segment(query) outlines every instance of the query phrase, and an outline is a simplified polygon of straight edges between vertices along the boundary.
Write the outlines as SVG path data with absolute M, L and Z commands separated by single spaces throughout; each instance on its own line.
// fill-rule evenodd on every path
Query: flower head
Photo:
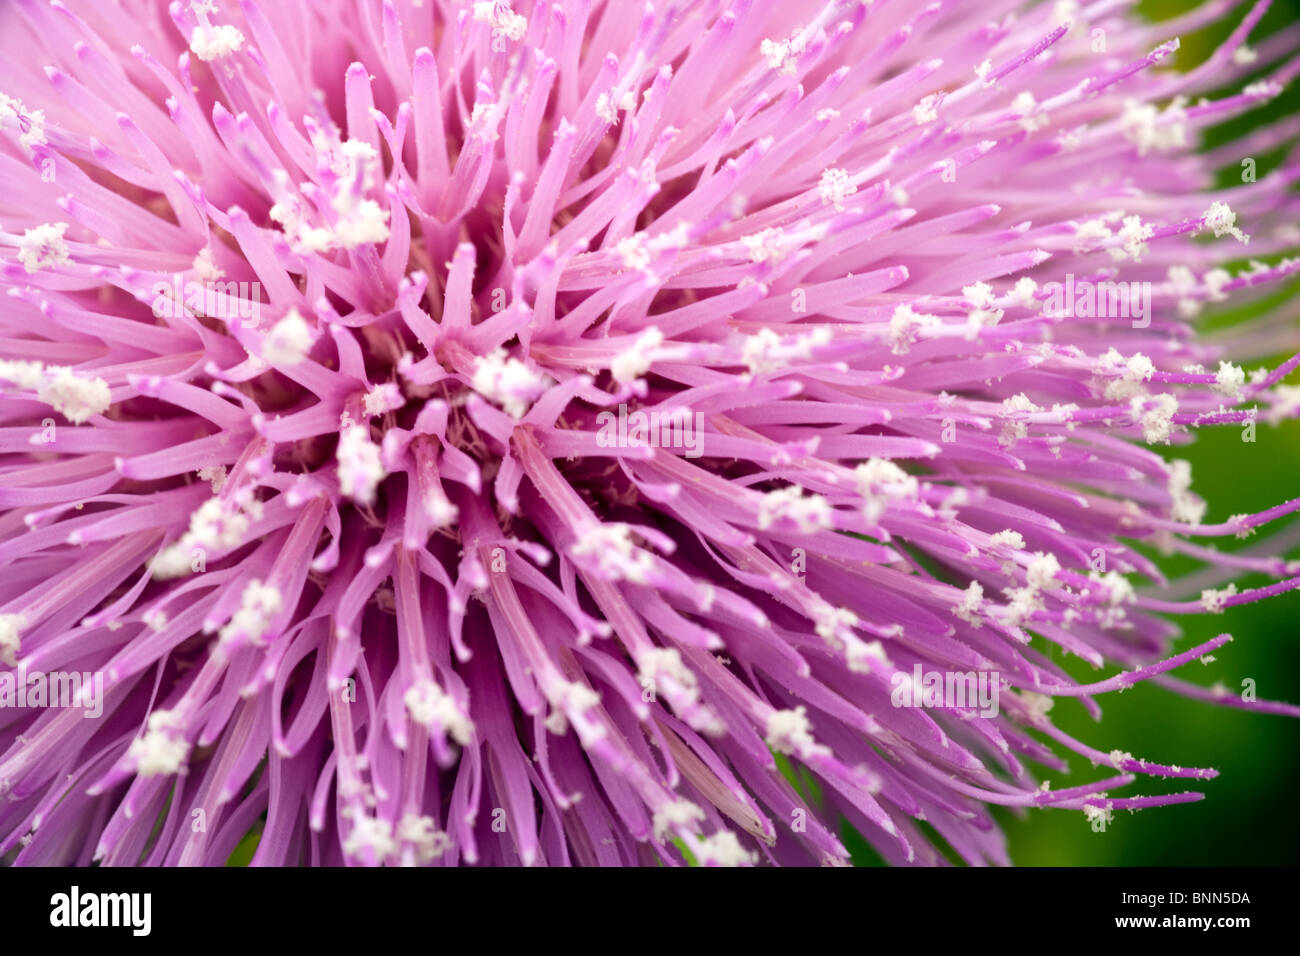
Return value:
M 1280 382 L 1296 362 L 1248 376 L 1236 363 L 1281 345 L 1264 322 L 1207 341 L 1190 322 L 1203 304 L 1255 298 L 1300 268 L 1272 228 L 1295 219 L 1294 164 L 1231 197 L 1208 191 L 1210 160 L 1194 152 L 1199 129 L 1276 94 L 1272 79 L 1211 103 L 1200 94 L 1275 66 L 1276 44 L 1244 57 L 1240 30 L 1209 73 L 1166 71 L 1181 23 L 1143 24 L 1107 7 L 1108 54 L 1092 51 L 1085 7 L 1064 18 L 1047 2 L 991 25 L 977 3 L 933 14 L 924 3 L 685 3 L 669 14 L 626 0 L 554 8 L 526 1 L 160 3 L 156 18 L 71 0 L 0 9 L 0 287 L 0 472 L 0 703 L 19 668 L 102 672 L 104 715 L 28 706 L 0 718 L 0 851 L 22 863 L 219 864 L 260 819 L 259 864 L 791 864 L 844 861 L 843 816 L 891 863 L 942 862 L 918 821 L 928 820 L 968 862 L 1007 862 L 989 806 L 1052 807 L 1099 817 L 1197 795 L 1116 795 L 1144 774 L 1206 779 L 1215 773 L 1096 750 L 1051 726 L 1051 701 L 1117 691 L 1221 647 L 1227 635 L 1173 656 L 1167 612 L 1215 612 L 1296 586 L 1295 568 L 1264 550 L 1222 556 L 1195 539 L 1253 532 L 1298 504 L 1207 525 L 1187 467 L 1159 453 L 1205 427 L 1295 417 L 1299 402 Z M 918 714 L 892 701 L 926 672 L 993 675 L 994 712 L 945 700 Z M 1220 572 L 1198 601 L 1174 601 L 1133 541 L 1157 543 Z M 1034 777 L 1062 746 L 1109 767 L 1104 778 L 1053 791 Z M 1032 635 L 1117 674 L 1081 686 L 1028 643 Z M 1085 312 L 1080 288 L 1145 282 L 1150 309 L 1119 315 L 1100 291 Z M 778 761 L 801 765 L 824 785 L 817 806 L 786 784 Z M 1249 230 L 1265 263 L 1228 271 Z M 1227 582 L 1247 570 L 1279 579 L 1251 593 Z

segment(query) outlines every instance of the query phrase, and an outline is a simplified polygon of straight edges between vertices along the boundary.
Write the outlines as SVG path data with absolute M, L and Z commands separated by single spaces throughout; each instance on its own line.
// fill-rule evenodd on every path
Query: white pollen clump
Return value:
M 360 857 L 367 851 L 372 852 L 376 861 L 380 862 L 393 856 L 399 851 L 400 845 L 394 837 L 391 823 L 386 820 L 366 815 L 353 817 L 353 826 L 343 843 L 344 854 L 355 858 Z
M 741 237 L 739 241 L 744 247 L 751 261 L 757 263 L 778 261 L 784 257 L 791 246 L 780 228 L 768 227 L 759 232 Z
M 757 853 L 746 849 L 735 834 L 730 831 L 721 831 L 698 842 L 694 848 L 695 855 L 701 866 L 735 867 L 754 863 L 757 859 Z
M 192 514 L 189 529 L 176 543 L 162 550 L 151 563 L 152 575 L 158 579 L 167 579 L 181 576 L 192 571 L 191 561 L 195 548 L 203 552 L 229 550 L 242 544 L 250 524 L 249 512 L 259 517 L 261 504 L 255 501 L 250 503 L 247 512 L 237 505 L 228 503 L 216 496 L 205 502 Z M 199 478 L 212 481 L 215 494 L 226 483 L 225 466 L 209 466 L 199 472 Z
M 188 537 L 193 544 L 214 550 L 232 548 L 241 544 L 249 526 L 249 518 L 243 511 L 229 507 L 222 499 L 215 497 L 208 500 L 192 514 Z
M 411 686 L 403 696 L 403 701 L 413 721 L 427 728 L 431 728 L 436 724 L 443 732 L 462 746 L 470 746 L 475 728 L 473 722 L 462 710 L 451 695 L 446 693 L 440 686 L 431 680 L 422 680 Z
M 425 513 L 428 518 L 433 529 L 438 529 L 451 526 L 457 519 L 459 512 L 458 507 L 450 501 L 439 488 L 431 488 L 423 497 L 422 501 Z
M 806 42 L 801 36 L 796 36 L 790 39 L 775 41 L 768 39 L 762 40 L 760 44 L 760 53 L 772 69 L 779 70 L 783 75 L 794 76 L 798 71 L 797 58 L 806 49 Z
M 1269 80 L 1262 80 L 1245 86 L 1242 91 L 1245 96 L 1255 97 L 1265 99 L 1270 99 L 1280 94 L 1282 87 L 1279 83 Z
M 830 330 L 824 325 L 814 330 L 785 340 L 773 330 L 766 328 L 746 337 L 742 351 L 741 360 L 747 367 L 751 375 L 777 370 L 785 367 L 793 359 L 808 359 L 812 357 L 814 348 L 828 344 L 831 339 Z
M 1120 122 L 1121 132 L 1136 145 L 1139 156 L 1144 156 L 1153 151 L 1166 152 L 1188 146 L 1187 128 L 1186 99 L 1177 96 L 1162 113 L 1155 106 L 1132 100 L 1127 100 Z
M 1058 559 L 1053 554 L 1039 552 L 1034 554 L 1027 567 L 1026 571 L 1027 583 L 1029 587 L 1039 590 L 1047 589 L 1056 583 L 1056 578 L 1061 569 Z
M 1154 227 L 1141 221 L 1139 216 L 1124 216 L 1121 228 L 1115 236 L 1121 241 L 1119 246 L 1111 247 L 1108 251 L 1112 258 L 1118 260 L 1130 259 L 1139 262 L 1148 249 L 1146 241 L 1154 236 Z
M 816 742 L 811 733 L 811 724 L 806 715 L 806 708 L 801 705 L 792 710 L 774 710 L 767 718 L 765 739 L 770 748 L 779 753 L 806 758 L 810 756 L 829 754 L 828 748 Z
M 1220 201 L 1216 201 L 1203 213 L 1204 227 L 1211 230 L 1216 238 L 1221 237 L 1226 234 L 1232 236 L 1245 245 L 1249 239 L 1236 225 L 1236 215 L 1226 203 Z
M 1013 293 L 1018 302 L 1026 308 L 1035 308 L 1038 304 L 1035 294 L 1038 289 L 1036 281 L 1028 277 L 1022 277 L 1016 281 Z
M 1256 528 L 1250 526 L 1246 524 L 1247 519 L 1251 518 L 1250 513 L 1240 513 L 1230 516 L 1227 523 L 1236 526 L 1235 537 L 1238 539 L 1245 539 L 1250 537 L 1256 533 Z
M 489 24 L 494 37 L 502 36 L 516 42 L 523 39 L 527 29 L 527 19 L 522 15 L 515 13 L 504 0 L 476 0 L 473 4 L 473 17 L 477 21 Z
M 228 475 L 226 466 L 218 464 L 203 467 L 197 473 L 197 477 L 201 480 L 210 482 L 214 495 L 219 494 L 227 481 Z
M 962 593 L 962 597 L 959 603 L 953 607 L 952 613 L 960 619 L 976 627 L 980 627 L 982 622 L 979 616 L 979 610 L 984 598 L 983 586 L 978 581 L 972 581 L 966 590 Z
M 206 62 L 226 56 L 239 50 L 245 39 L 242 33 L 235 27 L 229 24 L 217 26 L 196 26 L 191 33 L 189 43 L 190 49 L 201 60 Z
M 766 60 L 771 68 L 776 69 L 781 68 L 785 61 L 789 46 L 788 41 L 775 41 L 769 38 L 764 38 L 760 44 L 760 53 Z
M 962 288 L 962 294 L 968 303 L 980 309 L 985 309 L 991 307 L 996 299 L 991 287 L 983 282 L 977 282 L 971 285 Z
M 991 545 L 995 547 L 1008 547 L 1015 550 L 1024 550 L 1025 546 L 1025 542 L 1023 536 L 1018 532 L 1010 529 L 1006 529 L 996 533 L 991 536 Z
M 1030 400 L 1024 393 L 1019 393 L 1006 399 L 1002 403 L 1003 426 L 998 440 L 1000 444 L 1009 447 L 1028 436 L 1029 423 L 1012 416 L 1040 413 L 1043 409 Z
M 595 106 L 596 115 L 605 122 L 611 124 L 617 123 L 619 119 L 619 110 L 612 91 L 607 91 L 598 96 Z
M 498 404 L 515 419 L 522 418 L 533 402 L 545 392 L 553 381 L 545 374 L 531 370 L 525 363 L 514 357 L 508 357 L 504 349 L 499 348 L 492 353 L 479 359 L 470 384 L 482 396 Z
M 890 666 L 889 660 L 882 644 L 877 640 L 866 642 L 853 638 L 847 641 L 845 648 L 845 655 L 848 668 L 852 673 L 872 673 L 872 662 L 877 662 L 886 667 Z
M 637 97 L 635 88 L 630 88 L 621 94 L 616 101 L 614 97 L 617 90 L 611 90 L 598 99 L 596 107 L 598 115 L 609 122 L 614 123 L 618 121 L 619 113 L 634 113 L 637 108 Z M 602 108 L 601 99 L 608 99 Z M 647 160 L 649 164 L 653 160 Z M 612 119 L 608 118 L 612 115 Z
M 1114 234 L 1102 219 L 1096 219 L 1074 224 L 1073 251 L 1077 254 L 1084 254 L 1094 250 L 1114 238 Z
M 692 828 L 694 824 L 705 821 L 706 816 L 703 810 L 695 804 L 685 799 L 676 799 L 660 804 L 655 810 L 653 817 L 653 832 L 655 840 L 662 841 L 678 828 Z
M 343 494 L 359 503 L 367 505 L 373 503 L 377 486 L 387 475 L 382 463 L 380 447 L 371 440 L 368 426 L 352 425 L 342 431 L 336 454 L 340 487 Z
M 271 365 L 296 365 L 305 359 L 313 343 L 312 329 L 296 308 L 292 308 L 285 316 L 271 328 L 262 344 L 261 357 Z
M 823 170 L 818 187 L 818 192 L 823 204 L 831 204 L 838 211 L 843 210 L 845 200 L 857 192 L 857 186 L 852 183 L 847 170 L 840 168 L 828 168 Z
M 796 524 L 804 534 L 833 528 L 833 510 L 827 498 L 817 494 L 804 495 L 803 489 L 793 486 L 766 493 L 759 505 L 758 524 L 760 529 L 766 530 L 778 521 L 787 520 Z
M 1257 51 L 1243 43 L 1235 49 L 1233 53 L 1233 64 L 1240 66 L 1249 65 L 1257 61 L 1258 57 Z
M 1174 395 L 1166 393 L 1146 398 L 1137 395 L 1131 399 L 1130 408 L 1132 416 L 1142 427 L 1145 441 L 1154 444 L 1168 444 L 1174 427 L 1172 419 L 1178 411 L 1178 402 Z
M 812 608 L 811 613 L 818 636 L 834 647 L 838 646 L 837 642 L 845 634 L 851 636 L 851 631 L 859 622 L 858 616 L 853 612 L 845 608 L 836 608 L 828 602 L 819 599 Z
M 177 578 L 189 573 L 192 568 L 191 553 L 183 544 L 178 543 L 165 548 L 154 557 L 150 564 L 151 575 L 158 580 L 167 580 Z
M 637 341 L 616 355 L 610 364 L 610 372 L 616 382 L 626 382 L 635 381 L 649 371 L 654 361 L 653 351 L 663 344 L 663 333 L 652 325 L 637 337 Z
M 874 524 L 879 521 L 890 502 L 902 500 L 916 500 L 919 488 L 919 481 L 893 462 L 885 459 L 873 458 L 859 464 L 854 471 L 858 492 L 863 501 L 864 512 L 868 522 Z
M 1054 142 L 1060 146 L 1063 152 L 1068 153 L 1076 151 L 1082 144 L 1084 137 L 1085 127 L 1081 127 L 1076 129 L 1063 131 L 1059 133 Z
M 1037 102 L 1032 93 L 1023 90 L 1012 102 L 1012 110 L 1021 115 L 1019 121 L 1019 125 L 1028 132 L 1033 132 L 1049 123 L 1049 118 L 1045 112 L 1040 115 L 1033 115 Z
M 1109 808 L 1090 805 L 1084 805 L 1083 810 L 1086 820 L 1092 825 L 1099 821 L 1105 824 L 1113 823 L 1113 811 Z
M 1215 268 L 1206 272 L 1202 278 L 1212 301 L 1224 301 L 1227 297 L 1223 290 L 1227 283 L 1231 281 L 1233 277 L 1225 269 Z
M 1002 319 L 1004 311 L 1000 309 L 989 310 L 977 308 L 968 313 L 964 337 L 969 341 L 975 340 L 982 329 L 996 326 Z
M 1080 407 L 1075 403 L 1054 403 L 1051 410 L 1054 415 L 1056 415 L 1059 422 L 1066 424 L 1068 431 L 1074 431 L 1078 424 L 1078 422 L 1074 420 L 1074 416 L 1080 411 Z
M 1155 372 L 1154 363 L 1147 357 L 1141 353 L 1136 353 L 1128 359 L 1125 367 L 1124 380 L 1136 383 L 1150 381 Z
M 552 709 L 545 722 L 547 729 L 556 735 L 566 732 L 571 714 L 582 715 L 600 703 L 600 695 L 584 684 L 560 680 L 547 689 L 546 693 Z M 594 733 L 603 736 L 603 729 L 597 728 Z
M 1240 397 L 1242 387 L 1245 381 L 1245 372 L 1238 366 L 1229 362 L 1221 361 L 1216 376 L 1216 382 L 1211 388 L 1215 391 L 1236 399 Z
M 1222 590 L 1206 589 L 1202 591 L 1200 599 L 1201 606 L 1205 611 L 1216 614 L 1223 613 L 1228 598 L 1235 596 L 1238 592 L 1235 584 L 1230 584 Z
M 103 379 L 96 377 L 81 378 L 69 367 L 51 366 L 45 369 L 46 379 L 38 390 L 38 398 L 51 406 L 74 424 L 81 424 L 93 416 L 105 413 L 112 404 L 109 386 Z
M 1198 290 L 1198 283 L 1191 269 L 1182 265 L 1169 266 L 1167 275 L 1168 281 L 1175 294 L 1179 296 L 1178 307 L 1180 315 L 1185 318 L 1194 318 L 1201 310 L 1201 303 L 1191 294 Z
M 1106 382 L 1104 394 L 1107 399 L 1113 401 L 1124 401 L 1145 396 L 1146 391 L 1144 385 L 1153 377 L 1156 370 L 1153 362 L 1140 352 L 1126 359 L 1112 346 L 1100 359 L 1098 363 L 1099 370 L 1109 375 L 1119 374 Z
M 1019 694 L 1019 698 L 1026 709 L 1031 720 L 1040 721 L 1051 711 L 1054 705 L 1054 699 L 1050 696 L 1027 690 L 1022 690 Z
M 983 81 L 991 71 L 993 65 L 991 59 L 986 59 L 979 64 L 973 69 L 977 77 Z
M 1300 386 L 1277 385 L 1265 397 L 1271 404 L 1265 416 L 1266 421 L 1275 426 L 1300 414 Z
M 1168 491 L 1171 501 L 1170 511 L 1172 520 L 1193 525 L 1200 524 L 1207 505 L 1197 496 L 1190 492 L 1192 478 L 1190 461 L 1182 460 L 1169 461 Z
M 364 395 L 362 401 L 362 410 L 366 416 L 376 416 L 400 409 L 405 404 L 405 399 L 401 390 L 396 384 L 390 382 L 373 385 Z
M 911 344 L 915 342 L 921 329 L 938 326 L 941 322 L 937 316 L 915 312 L 909 305 L 903 304 L 897 306 L 892 314 L 889 327 L 891 351 L 895 354 L 906 354 L 910 349 Z
M 451 837 L 446 833 L 438 829 L 433 818 L 408 812 L 399 821 L 395 834 L 397 841 L 411 845 L 415 852 L 415 862 L 419 865 L 424 865 L 440 857 L 450 849 L 453 844 Z
M 653 251 L 644 233 L 639 232 L 619 240 L 615 245 L 615 250 L 620 257 L 625 268 L 639 271 L 647 269 L 653 260 Z
M 41 388 L 46 382 L 44 364 L 38 361 L 10 360 L 0 359 L 0 378 L 11 383 L 24 390 L 35 391 Z
M 1117 769 L 1123 769 L 1123 765 L 1134 760 L 1133 756 L 1131 752 L 1122 751 L 1117 748 L 1109 752 L 1108 756 L 1113 766 Z
M 1091 579 L 1102 585 L 1106 591 L 1108 603 L 1113 606 L 1129 603 L 1130 604 L 1136 601 L 1136 593 L 1131 583 L 1123 575 L 1116 571 L 1111 571 L 1103 575 L 1094 574 L 1090 575 Z
M 70 225 L 66 222 L 43 224 L 34 228 L 25 230 L 23 237 L 19 240 L 17 257 L 27 273 L 31 274 L 46 269 L 70 263 L 69 248 L 63 237 Z
M 1050 21 L 1059 25 L 1064 25 L 1068 22 L 1073 29 L 1079 9 L 1079 4 L 1074 0 L 1057 0 L 1053 7 Z
M 602 523 L 594 522 L 583 529 L 571 549 L 572 554 L 579 557 L 591 556 L 602 574 L 614 580 L 626 580 L 636 583 L 645 583 L 654 568 L 654 558 L 649 552 L 636 546 L 632 538 L 629 526 L 623 523 Z
M 254 579 L 245 588 L 241 597 L 241 606 L 228 623 L 219 633 L 221 641 L 231 641 L 242 635 L 255 646 L 261 646 L 273 619 L 283 608 L 283 597 L 278 589 Z
M 595 98 L 595 114 L 610 124 L 615 124 L 619 119 L 619 113 L 620 101 L 614 99 L 614 90 L 608 90 Z
M 171 775 L 178 772 L 184 764 L 189 754 L 190 745 L 179 732 L 179 718 L 172 711 L 156 711 L 149 716 L 147 731 L 144 735 L 133 740 L 126 756 L 135 763 L 137 775 L 145 776 Z
M 344 249 L 353 249 L 361 245 L 382 243 L 388 239 L 390 233 L 388 225 L 389 212 L 372 199 L 363 199 L 354 204 L 350 201 L 350 193 L 342 192 L 332 202 L 342 217 L 332 234 Z
M 932 94 L 922 98 L 912 111 L 913 120 L 920 126 L 937 120 L 937 109 L 938 97 Z
M 191 266 L 199 282 L 214 282 L 224 277 L 225 273 L 217 264 L 213 253 L 210 247 L 206 246 L 195 255 Z
M 656 648 L 641 652 L 638 658 L 638 675 L 643 685 L 658 687 L 663 681 L 663 690 L 678 709 L 692 707 L 699 699 L 698 679 L 695 674 L 686 667 L 677 648 Z
M 496 103 L 486 103 L 480 102 L 473 106 L 469 122 L 469 129 L 479 131 L 481 135 L 489 136 L 493 143 L 500 137 L 495 127 L 499 113 Z M 487 126 L 491 120 L 491 127 Z
M 26 626 L 26 619 L 23 614 L 6 613 L 0 615 L 0 662 L 12 667 L 17 667 L 17 656 L 20 649 L 21 630 Z
M 1043 610 L 1043 603 L 1041 593 L 1033 587 L 1003 589 L 1010 599 L 1008 605 L 1000 609 L 1000 619 L 1003 624 L 1010 627 L 1018 627 L 1030 619 L 1034 613 Z
M 860 493 L 865 496 L 891 486 L 904 497 L 915 497 L 918 486 L 917 479 L 892 461 L 887 459 L 871 458 L 857 466 L 855 473 Z
M 313 134 L 312 144 L 320 158 L 326 160 L 335 178 L 330 201 L 338 222 L 332 227 L 309 225 L 300 201 L 288 191 L 288 180 L 281 170 L 276 172 L 286 193 L 269 210 L 269 217 L 282 225 L 292 250 L 301 255 L 327 253 L 339 248 L 354 249 L 361 245 L 382 243 L 389 238 L 389 211 L 373 199 L 362 198 L 356 187 L 373 188 L 382 170 L 376 150 L 364 141 L 350 139 L 342 143 L 332 142 L 322 133 Z M 358 170 L 364 171 L 358 184 Z
M 45 113 L 41 110 L 28 111 L 21 100 L 0 93 L 0 130 L 14 129 L 19 131 L 19 144 L 30 152 L 34 146 L 47 143 L 45 132 Z M 27 126 L 24 131 L 24 120 Z

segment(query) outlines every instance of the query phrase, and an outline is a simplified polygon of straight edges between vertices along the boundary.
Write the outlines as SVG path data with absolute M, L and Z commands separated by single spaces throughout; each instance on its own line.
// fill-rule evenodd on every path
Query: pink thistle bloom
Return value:
M 1104 3 L 728 2 L 318 0 L 314 3 L 15 0 L 0 9 L 0 454 L 0 857 L 20 864 L 213 865 L 260 826 L 255 864 L 798 864 L 843 862 L 842 815 L 891 863 L 943 862 L 916 822 L 926 819 L 967 862 L 1009 862 L 988 807 L 1049 807 L 1096 815 L 1199 798 L 1127 792 L 1141 774 L 1204 780 L 1215 773 L 1092 748 L 1049 722 L 1054 698 L 1083 701 L 1149 679 L 1222 704 L 1296 715 L 1296 709 L 1176 682 L 1170 672 L 1231 638 L 1173 654 L 1171 614 L 1212 612 L 1295 588 L 1298 567 L 1279 558 L 1296 535 L 1229 555 L 1197 542 L 1249 532 L 1300 509 L 1300 500 L 1208 525 L 1186 465 L 1161 456 L 1202 427 L 1295 417 L 1294 360 L 1247 374 L 1235 363 L 1297 346 L 1294 330 L 1266 318 L 1207 341 L 1192 320 L 1204 308 L 1256 299 L 1296 272 L 1296 211 L 1294 160 L 1227 195 L 1212 188 L 1212 169 L 1287 140 L 1295 124 L 1253 133 L 1249 149 L 1197 153 L 1198 131 L 1273 97 L 1299 70 L 1294 30 L 1246 48 L 1262 5 L 1201 68 L 1168 70 L 1178 37 L 1232 11 L 1216 0 L 1177 20 L 1146 25 Z M 34 698 L 20 677 L 38 672 L 102 678 L 101 714 Z M 1057 747 L 1108 767 L 1094 782 L 1050 790 L 1028 764 L 1061 769 Z M 1194 582 L 1168 582 L 1131 543 L 1153 543 L 1207 565 Z M 1031 634 L 1116 674 L 1082 686 L 1027 642 Z M 994 706 L 927 695 L 930 674 L 988 679 Z M 783 778 L 774 753 L 808 769 L 826 796 L 812 807 Z M 1278 583 L 1242 593 L 1230 581 L 1253 571 Z M 1227 271 L 1248 250 L 1273 262 Z

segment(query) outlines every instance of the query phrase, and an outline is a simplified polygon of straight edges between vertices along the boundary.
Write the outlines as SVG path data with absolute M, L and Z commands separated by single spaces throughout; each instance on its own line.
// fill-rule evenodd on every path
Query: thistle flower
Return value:
M 1273 97 L 1297 70 L 1291 33 L 1248 49 L 1261 4 L 1202 67 L 1167 70 L 1178 36 L 1230 13 L 1220 0 L 1173 21 L 1145 25 L 1108 4 L 846 2 L 822 4 L 322 0 L 311 4 L 16 1 L 0 10 L 0 286 L 0 453 L 0 853 L 20 864 L 220 864 L 253 831 L 256 864 L 791 864 L 843 862 L 842 816 L 891 863 L 943 862 L 917 822 L 924 819 L 969 863 L 1009 861 L 989 806 L 1059 808 L 1094 815 L 1196 799 L 1197 793 L 1115 795 L 1143 774 L 1203 780 L 1215 773 L 1092 748 L 1052 726 L 1048 708 L 1150 680 L 1227 705 L 1296 714 L 1174 680 L 1168 673 L 1231 638 L 1174 653 L 1171 614 L 1214 612 L 1296 587 L 1287 538 L 1228 554 L 1198 542 L 1251 532 L 1300 508 L 1300 500 L 1208 525 L 1186 465 L 1161 454 L 1203 427 L 1295 417 L 1294 360 L 1247 374 L 1235 362 L 1297 346 L 1280 315 L 1207 340 L 1194 321 L 1203 307 L 1256 300 L 1296 270 L 1294 161 L 1225 195 L 1210 174 L 1241 151 L 1196 152 L 1198 131 Z M 910 710 L 890 699 L 919 672 L 994 672 L 1002 701 L 994 715 L 950 703 Z M 14 702 L 17 674 L 101 673 L 104 715 Z M 1150 311 L 1118 316 L 1061 290 L 1122 281 L 1150 291 Z M 1138 541 L 1205 562 L 1199 602 L 1132 546 Z M 1064 749 L 1111 768 L 1099 779 L 1054 791 L 1034 768 L 1061 768 Z M 1118 674 L 1079 685 L 1042 651 L 1050 645 Z M 811 804 L 778 770 L 778 755 L 815 777 L 823 796 Z M 1252 134 L 1251 152 L 1286 143 L 1294 124 Z M 1243 593 L 1230 581 L 1252 571 L 1278 583 Z M 1229 271 L 1248 249 L 1274 261 Z

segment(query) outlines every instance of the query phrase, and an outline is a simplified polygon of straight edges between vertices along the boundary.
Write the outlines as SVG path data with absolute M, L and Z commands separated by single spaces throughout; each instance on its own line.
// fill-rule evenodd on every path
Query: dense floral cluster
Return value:
M 33 672 L 101 675 L 103 715 L 10 699 L 0 711 L 0 855 L 21 864 L 220 864 L 254 831 L 257 864 L 796 864 L 845 862 L 842 816 L 891 863 L 942 863 L 920 820 L 970 863 L 1008 861 L 988 806 L 1061 808 L 1095 815 L 1197 798 L 1195 793 L 1114 796 L 1142 774 L 1203 780 L 1214 773 L 1091 748 L 1050 723 L 1054 698 L 1092 699 L 1147 678 L 1235 706 L 1297 711 L 1176 682 L 1166 672 L 1221 647 L 1228 635 L 1172 656 L 1170 613 L 1215 612 L 1297 586 L 1286 533 L 1266 547 L 1221 554 L 1198 540 L 1249 534 L 1300 503 L 1207 525 L 1186 464 L 1162 453 L 1198 428 L 1294 418 L 1300 389 L 1282 384 L 1298 360 L 1248 373 L 1239 364 L 1296 345 L 1282 315 L 1209 339 L 1197 334 L 1197 314 L 1227 299 L 1249 303 L 1298 270 L 1294 162 L 1222 194 L 1211 171 L 1290 141 L 1295 124 L 1267 128 L 1229 149 L 1197 153 L 1199 131 L 1274 97 L 1297 71 L 1295 28 L 1248 47 L 1261 5 L 1201 67 L 1168 70 L 1178 37 L 1230 14 L 1232 3 L 1210 2 L 1179 20 L 1147 25 L 1109 3 L 715 0 L 181 2 L 14 0 L 0 14 L 0 679 Z M 996 674 L 999 707 L 895 705 L 919 672 Z M 1185 601 L 1133 541 L 1203 560 L 1219 578 Z M 1096 780 L 1054 790 L 1037 773 L 1064 766 L 1053 745 L 1110 768 Z M 1049 645 L 1117 674 L 1080 686 L 1043 652 Z M 778 758 L 810 773 L 822 792 L 811 802 L 782 775 Z M 1239 594 L 1231 579 L 1262 571 L 1279 583 Z

